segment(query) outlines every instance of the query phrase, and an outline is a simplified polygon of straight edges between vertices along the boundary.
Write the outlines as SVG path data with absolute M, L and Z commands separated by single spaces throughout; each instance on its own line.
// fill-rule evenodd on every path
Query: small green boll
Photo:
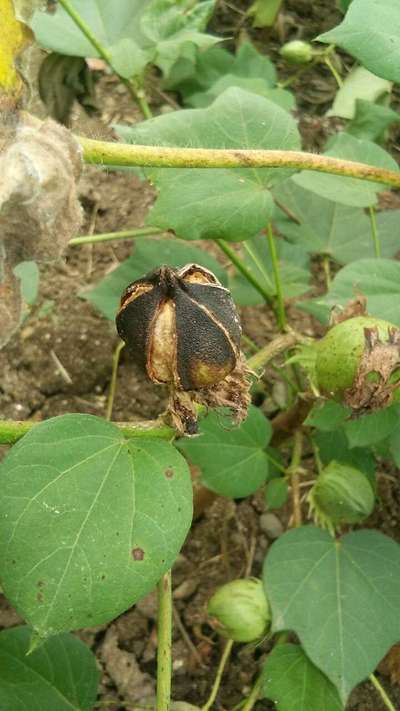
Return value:
M 270 611 L 261 580 L 254 578 L 233 580 L 219 588 L 209 600 L 207 610 L 209 615 L 212 619 L 211 623 L 223 637 L 239 642 L 250 642 L 259 640 L 265 635 L 269 628 L 271 619 Z
M 331 532 L 345 524 L 355 524 L 360 523 L 370 515 L 374 507 L 375 498 L 371 484 L 363 473 L 354 467 L 333 460 L 322 470 L 308 495 L 308 501 L 311 513 L 316 523 L 323 527 L 328 528 Z
M 284 60 L 290 64 L 306 64 L 312 61 L 314 54 L 313 48 L 309 43 L 299 40 L 293 40 L 283 45 L 280 50 L 280 54 Z

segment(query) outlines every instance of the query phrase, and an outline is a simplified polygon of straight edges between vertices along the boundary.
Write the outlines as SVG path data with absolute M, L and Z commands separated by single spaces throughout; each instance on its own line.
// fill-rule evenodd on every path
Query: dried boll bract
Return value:
M 134 360 L 146 373 L 150 380 L 156 383 L 164 383 L 170 386 L 170 412 L 175 426 L 182 432 L 193 434 L 197 429 L 196 403 L 214 407 L 221 406 L 230 407 L 239 422 L 246 416 L 249 403 L 247 369 L 240 348 L 241 328 L 236 310 L 228 290 L 223 287 L 212 272 L 196 264 L 189 264 L 178 270 L 164 266 L 129 285 L 123 295 L 116 321 L 119 335 L 125 341 Z

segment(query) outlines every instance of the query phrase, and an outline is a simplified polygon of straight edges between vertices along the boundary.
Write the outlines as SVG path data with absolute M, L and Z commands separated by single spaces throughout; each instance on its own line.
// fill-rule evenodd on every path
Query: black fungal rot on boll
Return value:
M 192 433 L 196 430 L 195 402 L 213 407 L 218 405 L 231 407 L 240 422 L 247 410 L 248 402 L 248 382 L 245 376 L 247 372 L 240 349 L 241 328 L 238 316 L 229 291 L 223 287 L 212 272 L 196 264 L 190 264 L 179 269 L 163 266 L 129 285 L 122 296 L 120 308 L 116 318 L 118 334 L 125 341 L 134 360 L 154 383 L 170 384 L 171 392 L 170 410 L 176 426 L 182 431 Z

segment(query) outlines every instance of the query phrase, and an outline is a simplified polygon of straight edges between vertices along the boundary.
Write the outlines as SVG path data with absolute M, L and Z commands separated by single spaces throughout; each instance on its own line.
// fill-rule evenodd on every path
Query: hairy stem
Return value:
M 247 359 L 247 364 L 250 369 L 256 371 L 261 369 L 270 361 L 278 355 L 296 344 L 300 339 L 296 333 L 291 332 L 279 336 L 262 348 L 254 355 Z
M 236 266 L 238 270 L 261 295 L 267 303 L 271 304 L 272 302 L 271 295 L 266 291 L 262 285 L 247 267 L 239 255 L 222 239 L 216 239 L 215 241 L 223 252 L 228 256 L 232 263 Z
M 303 433 L 299 428 L 294 435 L 294 443 L 291 462 L 287 472 L 290 482 L 292 490 L 293 514 L 293 524 L 295 528 L 301 526 L 302 520 L 301 507 L 300 484 L 299 469 L 301 462 L 303 443 Z
M 138 104 L 145 118 L 151 118 L 152 114 L 142 90 L 136 86 L 134 81 L 123 77 L 117 73 L 112 63 L 112 55 L 102 44 L 71 3 L 70 0 L 59 0 L 60 4 L 82 33 L 95 49 L 100 57 L 104 60 L 127 88 L 132 97 Z
M 83 150 L 83 157 L 86 162 L 103 165 L 123 166 L 201 168 L 266 167 L 288 167 L 300 170 L 304 169 L 350 177 L 354 177 L 393 186 L 400 187 L 400 172 L 380 168 L 357 162 L 334 158 L 329 156 L 297 151 L 273 150 L 217 149 L 133 145 L 129 144 L 101 141 L 75 136 Z
M 171 653 L 172 641 L 172 598 L 171 571 L 167 571 L 161 579 L 158 586 L 159 595 L 158 620 L 157 630 L 158 634 L 157 661 L 157 682 L 156 705 L 156 711 L 169 711 L 171 699 L 171 685 L 172 663 Z
M 281 331 L 285 330 L 287 324 L 286 319 L 285 307 L 283 295 L 283 290 L 278 258 L 276 248 L 274 237 L 272 231 L 272 227 L 271 223 L 268 223 L 267 228 L 267 238 L 271 259 L 274 276 L 277 304 L 277 317 L 278 325 Z
M 377 258 L 381 258 L 381 249 L 378 232 L 376 220 L 376 215 L 374 207 L 372 205 L 368 208 L 371 226 L 371 231 L 374 249 L 375 255 Z
M 233 644 L 233 640 L 228 640 L 226 644 L 218 666 L 216 677 L 213 685 L 211 691 L 210 695 L 206 703 L 201 707 L 201 711 L 208 711 L 212 706 L 217 696 L 221 681 L 224 670 L 232 649 Z
M 166 232 L 156 227 L 142 227 L 123 231 L 80 236 L 72 239 L 69 241 L 68 246 L 77 246 L 94 243 L 108 241 L 130 239 L 145 236 L 157 235 Z
M 369 679 L 373 685 L 380 695 L 383 702 L 386 707 L 389 711 L 396 711 L 396 708 L 388 696 L 386 692 L 374 674 L 370 674 Z

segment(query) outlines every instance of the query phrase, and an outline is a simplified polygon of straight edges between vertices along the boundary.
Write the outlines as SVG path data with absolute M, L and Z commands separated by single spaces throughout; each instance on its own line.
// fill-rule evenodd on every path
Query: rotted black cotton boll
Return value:
M 240 347 L 241 328 L 238 315 L 229 291 L 218 280 L 212 272 L 196 264 L 189 264 L 179 269 L 163 266 L 129 285 L 121 297 L 121 304 L 116 319 L 118 333 L 125 342 L 133 359 L 154 383 L 170 385 L 172 404 L 170 408 L 174 422 L 180 430 L 187 432 L 195 427 L 192 420 L 196 421 L 194 402 L 213 407 L 226 406 L 232 410 L 238 421 L 244 418 L 249 401 L 247 371 Z M 188 416 L 178 411 L 189 410 Z

